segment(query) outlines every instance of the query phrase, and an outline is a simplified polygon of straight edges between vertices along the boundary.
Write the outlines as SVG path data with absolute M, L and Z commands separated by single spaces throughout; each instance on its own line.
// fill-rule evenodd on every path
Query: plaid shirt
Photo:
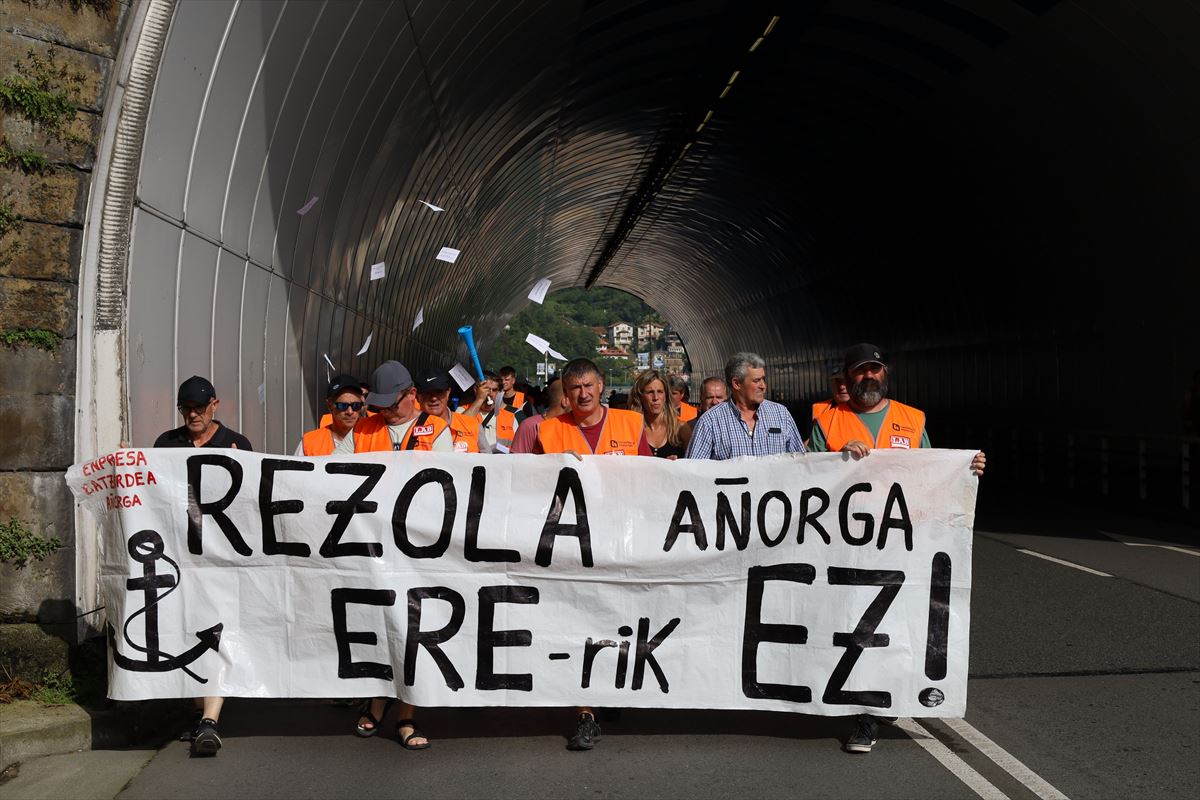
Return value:
M 731 399 L 703 413 L 696 421 L 686 457 L 716 460 L 723 460 L 740 456 L 760 456 L 784 453 L 805 453 L 803 442 L 794 420 L 784 405 L 767 400 L 763 400 L 756 413 L 756 426 L 752 435 Z

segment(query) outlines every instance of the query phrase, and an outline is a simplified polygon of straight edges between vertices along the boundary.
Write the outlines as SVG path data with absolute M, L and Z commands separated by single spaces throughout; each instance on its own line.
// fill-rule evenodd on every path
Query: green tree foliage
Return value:
M 512 365 L 520 377 L 536 383 L 536 366 L 541 360 L 541 355 L 525 341 L 526 335 L 531 332 L 549 341 L 552 347 L 568 358 L 586 357 L 596 359 L 596 335 L 591 329 L 620 321 L 635 325 L 646 320 L 661 321 L 655 310 L 633 295 L 606 286 L 587 290 L 575 288 L 554 292 L 548 295 L 544 304 L 533 304 L 514 317 L 498 339 L 487 350 L 486 368 L 497 372 L 501 366 Z

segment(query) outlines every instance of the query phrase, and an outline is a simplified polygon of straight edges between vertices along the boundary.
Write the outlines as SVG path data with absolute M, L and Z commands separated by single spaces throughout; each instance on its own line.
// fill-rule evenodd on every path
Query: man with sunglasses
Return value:
M 296 456 L 318 456 L 350 454 L 355 453 L 353 431 L 360 418 L 360 413 L 365 407 L 364 391 L 358 378 L 347 374 L 339 374 L 332 379 L 328 385 L 325 404 L 328 411 L 319 427 L 305 433 L 295 452 Z
M 252 446 L 246 437 L 224 426 L 215 416 L 220 401 L 211 382 L 201 376 L 191 376 L 179 386 L 176 405 L 184 423 L 181 427 L 164 432 L 155 440 L 154 447 L 199 447 L 240 449 L 252 452 Z M 187 735 L 193 755 L 214 756 L 222 745 L 217 729 L 217 723 L 223 704 L 223 697 L 208 696 L 195 699 L 197 720 L 194 730 Z

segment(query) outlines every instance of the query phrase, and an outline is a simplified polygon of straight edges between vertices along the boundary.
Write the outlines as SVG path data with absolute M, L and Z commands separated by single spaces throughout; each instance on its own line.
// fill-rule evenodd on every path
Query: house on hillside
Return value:
M 594 349 L 598 353 L 609 347 L 608 329 L 603 326 L 592 326 L 591 329 L 596 338 Z
M 613 348 L 627 350 L 632 346 L 634 330 L 633 326 L 628 323 L 622 321 L 618 321 L 607 326 L 607 331 L 609 343 Z
M 664 331 L 664 325 L 654 322 L 646 322 L 637 326 L 636 337 L 638 348 L 648 347 L 653 344 Z

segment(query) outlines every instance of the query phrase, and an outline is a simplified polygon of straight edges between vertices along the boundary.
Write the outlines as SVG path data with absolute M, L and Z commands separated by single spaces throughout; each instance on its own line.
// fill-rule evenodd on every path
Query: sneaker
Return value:
M 851 753 L 869 753 L 877 740 L 878 722 L 872 715 L 860 714 L 856 718 L 854 731 L 844 744 L 844 751 Z
M 577 732 L 572 736 L 567 745 L 567 749 L 574 751 L 590 750 L 601 737 L 601 729 L 599 725 L 591 714 L 580 714 L 578 721 Z
M 199 723 L 192 738 L 191 747 L 191 755 L 196 756 L 215 756 L 223 744 L 217 732 L 216 721 L 206 718 Z

